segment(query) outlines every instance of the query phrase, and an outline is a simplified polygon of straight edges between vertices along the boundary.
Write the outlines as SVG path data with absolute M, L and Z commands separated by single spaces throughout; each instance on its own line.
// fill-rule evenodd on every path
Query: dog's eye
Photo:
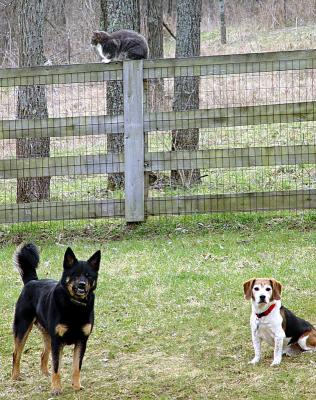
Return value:
M 267 286 L 266 291 L 270 291 L 271 289 L 272 288 L 268 287 Z
M 259 291 L 259 288 L 257 287 L 254 288 L 255 291 Z

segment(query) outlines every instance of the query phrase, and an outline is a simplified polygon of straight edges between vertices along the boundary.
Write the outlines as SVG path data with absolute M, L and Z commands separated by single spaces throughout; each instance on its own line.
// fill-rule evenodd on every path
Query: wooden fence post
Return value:
M 125 216 L 126 222 L 139 222 L 144 221 L 145 216 L 144 209 L 144 138 L 143 105 L 143 60 L 130 60 L 123 63 L 123 82 L 124 104 L 124 147 L 125 169 Z

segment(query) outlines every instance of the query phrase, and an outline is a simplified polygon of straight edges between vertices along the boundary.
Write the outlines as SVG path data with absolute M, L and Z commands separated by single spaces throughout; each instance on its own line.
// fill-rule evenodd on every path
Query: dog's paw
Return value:
M 62 389 L 60 388 L 53 388 L 51 392 L 51 393 L 53 396 L 57 396 L 61 394 L 62 393 Z
M 21 376 L 21 375 L 19 370 L 13 370 L 11 374 L 11 379 L 15 381 L 20 381 L 22 379 Z
M 42 368 L 41 371 L 44 376 L 49 377 L 50 375 L 49 370 L 44 368 Z
M 269 365 L 272 366 L 276 366 L 280 365 L 281 361 L 282 360 L 273 360 L 273 362 Z
M 250 361 L 249 360 L 248 364 L 255 365 L 258 363 L 259 363 L 260 359 L 255 357 Z
M 84 390 L 84 387 L 80 385 L 76 385 L 72 384 L 73 389 L 76 391 Z

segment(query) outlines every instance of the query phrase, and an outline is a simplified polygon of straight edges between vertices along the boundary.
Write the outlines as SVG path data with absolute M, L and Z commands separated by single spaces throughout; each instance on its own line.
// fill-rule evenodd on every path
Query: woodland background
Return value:
M 227 31 L 227 45 L 222 45 L 220 41 L 220 25 L 219 4 L 218 0 L 190 1 L 190 3 L 201 3 L 201 32 L 202 36 L 201 55 L 222 54 L 233 52 L 243 52 L 275 50 L 313 47 L 315 36 L 312 26 L 315 22 L 316 16 L 316 0 L 225 0 L 225 12 Z M 96 29 L 122 27 L 123 23 L 117 16 L 121 8 L 140 7 L 140 15 L 139 22 L 141 31 L 148 37 L 148 18 L 156 30 L 151 55 L 154 59 L 157 55 L 167 57 L 174 56 L 175 48 L 175 40 L 165 27 L 170 27 L 171 32 L 176 36 L 177 12 L 177 5 L 175 0 L 157 0 L 153 1 L 141 0 L 118 1 L 95 0 L 68 0 L 64 1 L 54 0 L 44 1 L 45 15 L 43 35 L 45 56 L 54 64 L 75 63 L 81 63 L 97 61 L 95 54 L 91 51 L 90 44 L 91 32 Z M 0 67 L 18 67 L 19 30 L 18 21 L 21 5 L 26 0 L 0 0 Z M 165 47 L 162 54 L 159 37 L 162 29 Z M 159 15 L 162 11 L 165 28 L 161 29 Z M 184 1 L 179 1 L 180 8 L 187 10 Z M 296 40 L 291 40 L 294 34 Z

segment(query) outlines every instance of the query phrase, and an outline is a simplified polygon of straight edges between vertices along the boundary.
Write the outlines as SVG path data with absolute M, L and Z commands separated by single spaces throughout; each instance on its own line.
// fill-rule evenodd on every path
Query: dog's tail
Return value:
M 38 280 L 36 269 L 39 263 L 39 253 L 37 248 L 34 244 L 31 243 L 27 244 L 23 244 L 18 247 L 14 255 L 14 263 L 21 276 L 24 285 L 32 280 Z

